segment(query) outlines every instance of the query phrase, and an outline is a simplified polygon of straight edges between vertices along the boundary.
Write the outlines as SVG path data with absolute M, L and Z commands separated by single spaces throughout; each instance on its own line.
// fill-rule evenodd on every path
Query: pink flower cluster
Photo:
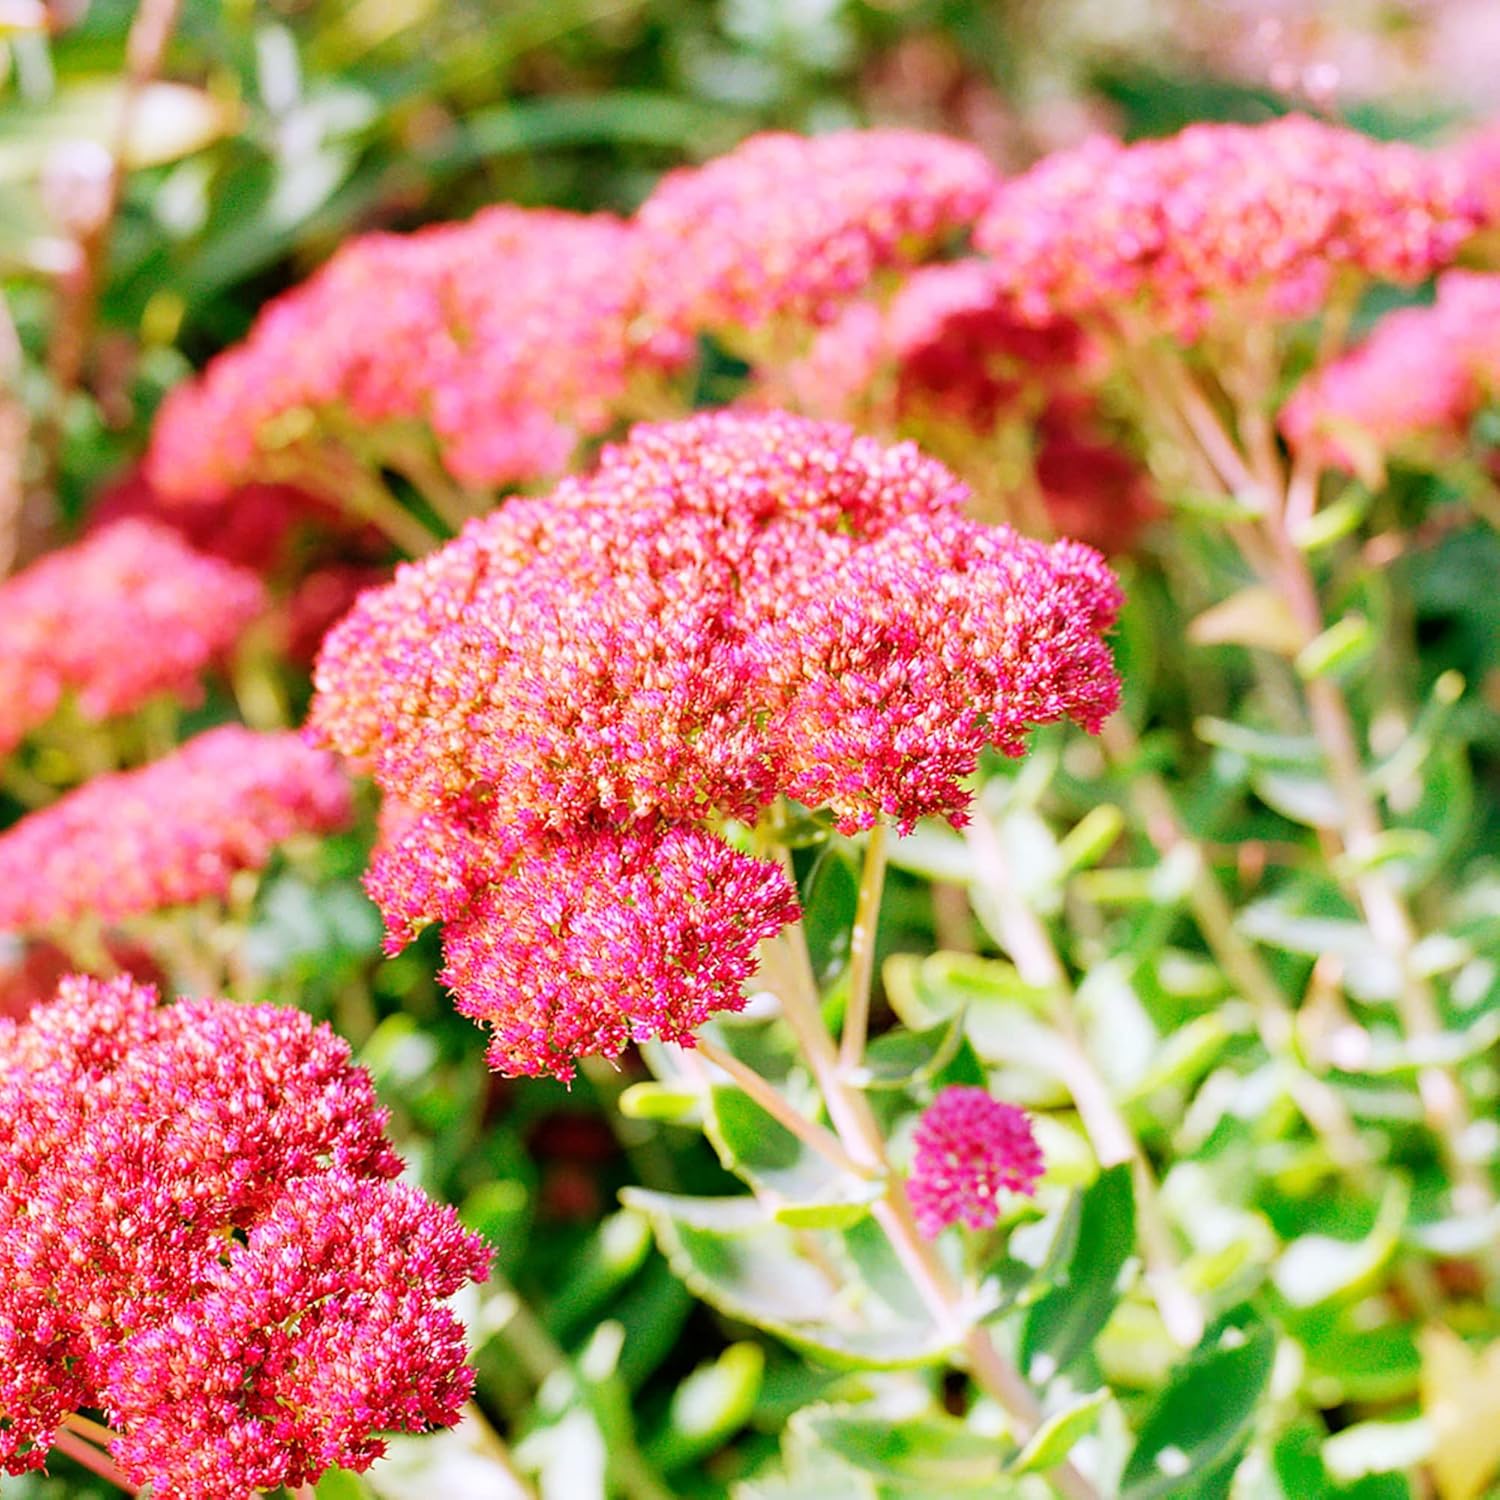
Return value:
M 1033 324 L 1022 319 L 987 261 L 969 259 L 917 268 L 900 286 L 883 309 L 870 302 L 854 302 L 815 338 L 806 356 L 767 380 L 766 388 L 803 412 L 911 437 L 953 466 L 1006 491 L 1026 482 L 1023 473 L 986 473 L 997 462 L 996 439 L 1009 423 L 1027 435 L 1036 480 L 1054 530 L 1110 551 L 1127 551 L 1156 509 L 1148 479 L 1139 465 L 1104 435 L 1090 387 L 1100 357 L 1078 324 L 1062 317 Z
M 1280 415 L 1281 430 L 1295 447 L 1314 450 L 1326 461 L 1374 477 L 1385 454 L 1424 446 L 1455 447 L 1482 404 L 1500 394 L 1500 275 L 1452 271 L 1440 278 L 1435 305 L 1398 311 L 1383 318 L 1368 339 L 1344 357 L 1320 369 L 1293 394 Z
M 844 427 L 779 414 L 718 413 L 635 431 L 629 444 L 606 450 L 595 473 L 563 482 L 548 498 L 515 500 L 362 601 L 324 643 L 310 725 L 323 742 L 371 768 L 382 788 L 428 816 L 387 847 L 370 881 L 398 943 L 426 921 L 449 921 L 449 968 L 462 1000 L 493 1023 L 514 1004 L 521 1034 L 559 1042 L 523 1055 L 502 1041 L 502 1064 L 515 1072 L 565 1069 L 567 1038 L 589 1035 L 611 1048 L 657 1027 L 644 974 L 672 1002 L 671 1035 L 685 1033 L 708 1008 L 734 1006 L 756 942 L 791 919 L 796 904 L 781 872 L 721 849 L 703 828 L 727 817 L 752 821 L 780 795 L 832 811 L 845 829 L 936 814 L 963 820 L 967 778 L 986 743 L 1019 754 L 1028 727 L 1070 716 L 1092 729 L 1115 707 L 1118 686 L 1103 638 L 1120 604 L 1115 582 L 1097 555 L 1073 542 L 1047 547 L 965 519 L 966 489 L 909 443 L 887 448 Z M 540 1001 L 482 978 L 498 949 L 472 926 L 551 934 L 550 944 L 508 948 L 538 971 L 555 962 L 559 979 L 533 978 Z M 633 995 L 626 1020 L 599 1023 L 587 1013 L 594 985 Z M 716 941 L 725 969 L 704 971 Z M 576 969 L 591 985 L 563 982 Z
M 263 587 L 254 574 L 189 549 L 171 530 L 139 520 L 121 520 L 43 559 L 0 586 L 0 755 L 51 716 L 67 693 L 74 694 L 81 712 L 95 720 L 122 713 L 161 693 L 192 694 L 199 672 L 227 649 L 266 605 Z
M 880 272 L 912 264 L 972 227 L 990 201 L 999 181 L 993 169 L 976 148 L 944 137 L 903 130 L 852 130 L 811 137 L 774 133 L 755 136 L 735 150 L 705 165 L 669 173 L 638 212 L 637 221 L 646 246 L 647 304 L 664 326 L 712 330 L 756 330 L 777 321 L 818 325 L 830 321 L 849 298 L 865 290 Z
M 88 914 L 106 922 L 225 895 L 235 871 L 262 868 L 276 846 L 297 834 L 329 832 L 344 825 L 352 815 L 349 783 L 332 757 L 309 747 L 294 733 L 259 733 L 233 725 L 205 732 L 162 759 L 137 770 L 98 777 L 0 833 L 0 930 L 32 931 L 61 926 Z
M 319 450 L 329 444 L 351 444 L 362 460 L 402 468 L 407 454 L 435 452 L 453 476 L 470 485 L 510 485 L 564 470 L 580 439 L 608 428 L 633 382 L 660 376 L 686 359 L 692 346 L 682 337 L 648 332 L 640 314 L 640 246 L 630 226 L 617 218 L 499 205 L 466 222 L 437 225 L 407 236 L 376 234 L 350 241 L 318 274 L 265 308 L 246 342 L 217 357 L 198 381 L 175 390 L 158 418 L 148 463 L 151 480 L 170 496 L 212 496 L 257 477 L 289 477 L 319 484 Z
M 1235 318 L 1296 319 L 1317 309 L 1337 277 L 1349 274 L 1397 283 L 1417 283 L 1447 263 L 1476 226 L 1479 209 L 1462 168 L 1452 160 L 1407 145 L 1381 143 L 1350 130 L 1292 115 L 1261 126 L 1197 124 L 1170 138 L 1127 145 L 1102 137 L 1051 156 L 1001 188 L 975 235 L 1026 318 L 1043 320 L 1062 315 L 1126 326 L 1133 307 L 1149 329 L 1195 340 L 1211 327 L 1226 304 Z
M 23 1024 L 0 1020 L 0 1470 L 16 1473 L 43 1466 L 56 1428 L 70 1411 L 99 1410 L 119 1435 L 111 1451 L 126 1475 L 162 1500 L 241 1500 L 252 1491 L 311 1483 L 332 1464 L 360 1471 L 384 1450 L 377 1433 L 452 1424 L 470 1389 L 462 1327 L 442 1301 L 487 1271 L 488 1254 L 451 1211 L 402 1183 L 368 1075 L 350 1065 L 348 1045 L 298 1011 L 204 999 L 158 1008 L 154 991 L 130 982 L 71 978 Z
M 907 1188 L 921 1234 L 933 1239 L 945 1228 L 960 1221 L 974 1229 L 992 1228 L 999 1218 L 999 1193 L 1006 1191 L 1030 1196 L 1045 1167 L 1026 1112 L 992 1097 L 981 1087 L 951 1086 L 942 1089 L 921 1117 L 915 1135 L 915 1154 Z

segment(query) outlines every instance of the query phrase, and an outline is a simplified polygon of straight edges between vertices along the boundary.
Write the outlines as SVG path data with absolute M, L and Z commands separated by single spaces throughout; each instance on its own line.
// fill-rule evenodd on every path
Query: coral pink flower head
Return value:
M 350 242 L 314 277 L 267 307 L 244 343 L 217 357 L 197 381 L 174 392 L 158 417 L 148 464 L 154 483 L 170 494 L 211 496 L 255 477 L 296 477 L 310 460 L 297 449 L 329 436 L 322 419 L 330 413 L 358 431 L 362 446 L 399 468 L 412 445 L 435 454 L 465 484 L 508 485 L 563 471 L 579 439 L 607 429 L 633 381 L 659 378 L 688 359 L 692 345 L 680 335 L 648 334 L 640 320 L 640 246 L 633 228 L 617 218 L 499 205 L 463 223 L 437 225 L 408 236 L 370 235 Z M 316 457 L 304 476 L 321 484 Z
M 988 204 L 999 179 L 975 147 L 939 136 L 899 130 L 853 130 L 811 137 L 772 133 L 754 136 L 730 153 L 699 167 L 669 173 L 636 215 L 648 247 L 648 309 L 664 326 L 701 330 L 755 330 L 777 319 L 820 325 L 885 269 L 912 264 L 973 223 Z
M 920 1118 L 915 1135 L 915 1155 L 907 1186 L 920 1232 L 930 1239 L 959 1221 L 975 1229 L 992 1228 L 999 1218 L 1001 1191 L 1030 1195 L 1045 1166 L 1028 1117 L 1021 1109 L 996 1099 L 981 1087 L 952 1086 L 942 1089 Z
M 1500 275 L 1453 271 L 1439 279 L 1436 301 L 1432 306 L 1403 309 L 1382 319 L 1365 342 L 1309 378 L 1293 395 L 1281 412 L 1280 429 L 1295 446 L 1316 451 L 1326 461 L 1377 478 L 1378 459 L 1426 443 L 1442 452 L 1456 447 L 1485 400 L 1500 391 Z
M 199 673 L 227 649 L 267 604 L 263 587 L 253 573 L 191 550 L 171 529 L 133 518 L 114 522 L 80 542 L 49 555 L 0 586 L 0 754 L 8 750 L 50 716 L 66 693 L 75 694 L 82 713 L 96 720 L 128 711 L 159 693 L 193 694 Z
M 225 895 L 236 871 L 263 867 L 275 847 L 300 833 L 325 833 L 346 825 L 352 813 L 348 781 L 333 758 L 306 745 L 295 733 L 261 733 L 227 725 L 191 740 L 168 756 L 141 769 L 98 777 L 0 833 L 0 930 L 34 931 L 64 925 L 87 913 L 106 922 Z
M 60 1419 L 77 1408 L 101 1409 L 119 1435 L 111 1450 L 129 1478 L 168 1500 L 237 1500 L 253 1490 L 310 1481 L 331 1464 L 362 1469 L 381 1451 L 378 1432 L 454 1422 L 469 1386 L 460 1327 L 441 1300 L 486 1271 L 487 1254 L 450 1211 L 393 1180 L 399 1169 L 369 1077 L 350 1063 L 348 1045 L 299 1011 L 202 999 L 159 1008 L 154 992 L 131 981 L 70 978 L 23 1023 L 0 1022 L 0 1411 L 0 1470 L 40 1468 Z
M 1104 640 L 1120 597 L 1099 557 L 1078 544 L 1039 545 L 964 518 L 965 488 L 909 443 L 887 448 L 844 427 L 775 414 L 718 413 L 634 432 L 629 443 L 606 451 L 597 470 L 540 499 L 518 499 L 369 595 L 327 639 L 317 667 L 311 733 L 372 769 L 385 794 L 407 804 L 411 821 L 384 840 L 368 879 L 396 947 L 430 921 L 447 922 L 447 975 L 462 1008 L 494 1029 L 493 1061 L 507 1071 L 567 1073 L 577 1052 L 611 1052 L 650 1035 L 682 1040 L 713 1010 L 738 1008 L 757 942 L 796 917 L 795 896 L 778 867 L 734 854 L 710 832 L 725 817 L 752 821 L 781 795 L 833 812 L 845 829 L 936 814 L 962 822 L 969 795 L 963 785 L 987 743 L 1018 754 L 1029 726 L 1070 717 L 1091 728 L 1114 707 L 1118 688 Z
M 1027 317 L 1046 319 L 1061 315 L 1118 321 L 1122 310 L 1144 316 L 1146 326 L 1191 339 L 1201 335 L 1222 309 L 1231 318 L 1297 319 L 1315 311 L 1340 273 L 1406 284 L 1419 282 L 1447 263 L 1476 226 L 1478 207 L 1462 169 L 1450 160 L 1403 144 L 1381 143 L 1347 129 L 1293 116 L 1258 126 L 1198 124 L 1168 139 L 1126 145 L 1101 137 L 1052 156 L 1001 188 L 975 236 Z

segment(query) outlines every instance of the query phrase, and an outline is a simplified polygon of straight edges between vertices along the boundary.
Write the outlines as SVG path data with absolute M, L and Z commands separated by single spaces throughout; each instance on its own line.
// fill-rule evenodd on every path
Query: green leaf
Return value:
M 964 1039 L 965 1012 L 957 1011 L 952 1017 L 925 1030 L 917 1031 L 902 1027 L 875 1038 L 866 1049 L 861 1087 L 877 1090 L 905 1089 L 928 1081 L 953 1059 Z
M 621 1199 L 649 1216 L 659 1247 L 677 1275 L 690 1290 L 728 1316 L 755 1325 L 827 1365 L 841 1369 L 901 1369 L 940 1363 L 952 1354 L 952 1340 L 927 1317 L 903 1316 L 861 1281 L 841 1237 L 828 1231 L 818 1235 L 818 1263 L 802 1253 L 801 1241 L 753 1198 L 699 1199 L 627 1187 Z
M 1128 1105 L 1148 1099 L 1160 1090 L 1177 1086 L 1191 1086 L 1209 1070 L 1222 1054 L 1234 1035 L 1218 1012 L 1198 1017 L 1170 1033 L 1148 1067 L 1121 1102 Z
M 673 1395 L 663 1430 L 646 1446 L 645 1457 L 661 1471 L 669 1472 L 693 1462 L 714 1450 L 750 1419 L 760 1391 L 765 1367 L 765 1352 L 758 1343 L 742 1342 L 730 1345 L 716 1360 L 699 1366 L 680 1383 Z
M 1120 808 L 1110 803 L 1098 803 L 1071 829 L 1058 845 L 1062 873 L 1066 875 L 1097 864 L 1121 836 L 1126 826 L 1126 820 Z
M 1370 1474 L 1405 1472 L 1415 1469 L 1432 1455 L 1433 1433 L 1430 1423 L 1421 1417 L 1404 1421 L 1366 1421 L 1348 1427 L 1324 1442 L 1322 1454 L 1325 1465 L 1336 1480 L 1348 1484 Z
M 1293 531 L 1292 540 L 1299 550 L 1312 553 L 1327 547 L 1349 535 L 1361 525 L 1369 511 L 1373 498 L 1371 489 L 1351 484 L 1333 501 L 1302 521 Z
M 747 1095 L 733 1085 L 715 1085 L 709 1092 L 710 1110 L 706 1130 L 724 1165 L 774 1203 L 774 1216 L 782 1223 L 807 1227 L 843 1227 L 858 1221 L 884 1193 L 884 1183 L 837 1169 Z
M 1345 676 L 1368 658 L 1375 646 L 1375 631 L 1369 620 L 1363 616 L 1350 613 L 1322 632 L 1298 651 L 1294 661 L 1295 670 L 1305 681 Z
M 1402 1178 L 1389 1179 L 1375 1225 L 1364 1239 L 1350 1242 L 1319 1234 L 1304 1235 L 1290 1242 L 1272 1267 L 1271 1279 L 1280 1295 L 1293 1307 L 1305 1309 L 1336 1299 L 1353 1298 L 1371 1289 L 1396 1251 L 1409 1204 L 1409 1192 Z
M 1059 1284 L 1029 1308 L 1020 1341 L 1020 1364 L 1030 1380 L 1041 1385 L 1084 1353 L 1109 1317 L 1117 1298 L 1117 1280 L 1134 1243 L 1134 1200 L 1129 1165 L 1121 1163 L 1104 1171 L 1083 1195 L 1077 1242 Z
M 651 1079 L 630 1085 L 621 1093 L 617 1102 L 621 1114 L 630 1119 L 697 1123 L 701 1107 L 701 1099 L 698 1091 L 684 1087 L 675 1087 Z
M 1209 744 L 1237 755 L 1253 765 L 1305 770 L 1314 769 L 1321 765 L 1321 751 L 1313 737 L 1268 732 L 1240 723 L 1206 716 L 1195 720 L 1194 729 L 1198 738 Z
M 1302 632 L 1281 592 L 1266 585 L 1251 585 L 1222 600 L 1194 618 L 1187 626 L 1187 638 L 1195 645 L 1239 645 L 1262 649 L 1291 658 L 1303 644 Z
M 1002 1477 L 1005 1447 L 994 1438 L 972 1432 L 956 1419 L 939 1412 L 897 1419 L 882 1411 L 869 1412 L 859 1407 L 819 1407 L 800 1411 L 793 1419 L 799 1441 L 809 1441 L 834 1454 L 853 1467 L 902 1487 L 903 1495 L 912 1487 L 922 1495 L 995 1494 Z
M 1044 1421 L 1009 1467 L 1016 1473 L 1044 1472 L 1065 1460 L 1076 1444 L 1093 1431 L 1104 1408 L 1111 1398 L 1107 1388 L 1101 1388 L 1056 1413 Z
M 1274 1332 L 1251 1314 L 1238 1321 L 1222 1320 L 1175 1371 L 1140 1423 L 1138 1440 L 1122 1474 L 1121 1500 L 1147 1500 L 1224 1493 L 1221 1487 L 1249 1438 L 1258 1404 L 1270 1378 L 1276 1343 Z

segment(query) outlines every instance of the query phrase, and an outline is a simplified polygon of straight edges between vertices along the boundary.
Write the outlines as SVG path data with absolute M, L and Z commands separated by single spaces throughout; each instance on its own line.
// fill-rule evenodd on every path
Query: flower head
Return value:
M 653 318 L 666 327 L 699 330 L 757 330 L 776 320 L 822 325 L 881 272 L 919 260 L 974 223 L 989 201 L 999 179 L 974 147 L 942 137 L 903 130 L 853 130 L 811 137 L 777 133 L 761 134 L 703 166 L 670 172 L 638 212 L 636 221 L 647 245 L 647 306 Z
M 1102 137 L 1050 157 L 1002 187 L 975 235 L 1023 314 L 1032 320 L 1068 316 L 1117 322 L 1138 310 L 1151 326 L 1190 340 L 1201 335 L 1224 309 L 1234 318 L 1296 319 L 1315 311 L 1341 273 L 1400 283 L 1417 283 L 1448 262 L 1476 225 L 1478 208 L 1460 166 L 1411 146 L 1378 142 L 1349 130 L 1293 115 L 1259 126 L 1197 124 L 1168 139 L 1126 145 Z
M 169 529 L 139 520 L 120 520 L 67 548 L 51 554 L 0 586 L 0 754 L 50 717 L 66 693 L 75 694 L 80 710 L 94 720 L 125 712 L 160 693 L 192 694 L 200 671 L 229 647 L 266 603 L 263 587 L 254 574 L 190 549 Z
M 0 1467 L 13 1474 L 41 1466 L 60 1418 L 81 1407 L 102 1409 L 121 1436 L 112 1449 L 129 1478 L 169 1500 L 238 1500 L 251 1490 L 310 1481 L 332 1463 L 363 1469 L 380 1450 L 377 1432 L 453 1421 L 468 1388 L 460 1328 L 440 1300 L 485 1271 L 486 1254 L 448 1210 L 391 1181 L 399 1171 L 369 1077 L 350 1065 L 348 1045 L 298 1011 L 204 999 L 159 1008 L 154 992 L 129 980 L 70 979 L 24 1023 L 0 1021 L 0 1411 Z
M 757 942 L 796 917 L 795 894 L 777 867 L 735 854 L 710 831 L 727 817 L 752 821 L 780 795 L 832 810 L 846 829 L 936 813 L 961 822 L 968 799 L 962 784 L 986 743 L 1017 754 L 1028 726 L 1070 716 L 1092 726 L 1113 708 L 1117 686 L 1103 639 L 1119 603 L 1115 583 L 1096 555 L 1070 542 L 1049 548 L 964 519 L 965 489 L 908 443 L 888 449 L 845 428 L 776 414 L 720 413 L 637 431 L 589 476 L 566 481 L 548 498 L 515 500 L 359 603 L 324 643 L 310 728 L 325 743 L 371 768 L 384 792 L 407 805 L 406 826 L 389 828 L 368 880 L 397 948 L 429 921 L 447 922 L 447 977 L 464 1009 L 494 1028 L 493 1062 L 509 1071 L 567 1073 L 577 1052 L 611 1052 L 648 1035 L 684 1040 L 711 1010 L 738 1008 Z
M 1345 356 L 1318 371 L 1293 394 L 1279 417 L 1282 431 L 1296 447 L 1315 450 L 1325 461 L 1373 475 L 1385 454 L 1424 446 L 1441 451 L 1456 446 L 1485 400 L 1500 392 L 1500 276 L 1454 271 L 1441 277 L 1433 306 L 1404 309 L 1382 319 L 1368 339 Z
M 915 1135 L 915 1155 L 907 1187 L 921 1234 L 934 1239 L 944 1228 L 961 1221 L 973 1229 L 992 1228 L 999 1216 L 1000 1191 L 1031 1195 L 1045 1165 L 1025 1111 L 992 1097 L 981 1087 L 951 1086 L 942 1089 L 920 1118 Z
M 967 798 L 958 785 L 986 743 L 1017 753 L 1026 727 L 1070 716 L 1093 727 L 1113 708 L 1117 687 L 1103 638 L 1118 605 L 1118 589 L 1097 556 L 1071 543 L 1049 548 L 964 519 L 965 488 L 909 444 L 886 448 L 843 427 L 778 415 L 716 414 L 635 432 L 629 444 L 606 451 L 595 474 L 565 482 L 549 498 L 516 501 L 362 600 L 324 644 L 310 724 L 325 743 L 372 767 L 382 787 L 423 809 L 465 795 L 494 803 L 501 826 L 542 816 L 556 827 L 602 815 L 693 822 L 720 815 L 752 818 L 781 793 L 833 809 L 847 827 L 936 813 L 961 819 Z
M 407 236 L 376 234 L 350 241 L 317 275 L 266 307 L 246 341 L 216 358 L 197 381 L 172 393 L 158 418 L 148 464 L 153 481 L 168 494 L 212 496 L 257 477 L 299 477 L 320 484 L 320 448 L 352 428 L 360 455 L 401 468 L 410 453 L 434 450 L 451 473 L 466 484 L 507 485 L 563 471 L 580 437 L 607 429 L 633 381 L 661 375 L 685 361 L 692 349 L 680 335 L 648 335 L 639 319 L 640 247 L 632 227 L 617 218 L 499 205 L 466 222 L 437 225 Z
M 1063 317 L 1032 324 L 1021 317 L 988 261 L 969 259 L 917 268 L 905 279 L 884 308 L 857 301 L 817 335 L 804 358 L 766 377 L 767 390 L 782 390 L 800 411 L 913 438 L 962 474 L 972 473 L 980 503 L 1026 482 L 1016 444 L 1004 442 L 1009 431 L 1028 441 L 1036 484 L 1053 529 L 1109 551 L 1127 551 L 1156 507 L 1147 477 L 1139 464 L 1107 436 L 1091 393 L 1099 352 L 1077 324 Z
M 106 922 L 226 894 L 235 871 L 262 868 L 275 847 L 300 833 L 327 832 L 344 825 L 351 815 L 350 787 L 335 761 L 291 733 L 257 733 L 234 725 L 203 733 L 163 759 L 138 770 L 98 777 L 0 833 L 0 930 L 32 931 L 68 923 L 86 912 Z

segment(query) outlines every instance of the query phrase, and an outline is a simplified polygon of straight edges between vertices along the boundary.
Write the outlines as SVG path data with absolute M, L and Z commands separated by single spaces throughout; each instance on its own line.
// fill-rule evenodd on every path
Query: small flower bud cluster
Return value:
M 275 847 L 300 833 L 325 833 L 346 825 L 352 810 L 348 782 L 333 758 L 304 744 L 295 733 L 258 733 L 233 724 L 202 734 L 159 761 L 137 770 L 98 777 L 0 833 L 0 930 L 33 931 L 62 926 L 88 914 L 105 923 L 226 894 L 235 871 L 263 868 Z
M 981 474 L 997 460 L 996 443 L 1003 429 L 1012 424 L 1031 446 L 1035 477 L 1053 529 L 1109 551 L 1127 551 L 1155 509 L 1149 481 L 1140 466 L 1105 436 L 1089 389 L 1098 354 L 1077 323 L 1061 318 L 1034 324 L 1022 320 L 987 261 L 970 259 L 919 268 L 910 274 L 883 308 L 856 301 L 815 338 L 806 356 L 767 383 L 800 411 L 911 437 L 959 471 Z M 996 486 L 1009 488 L 1025 482 L 1022 474 L 995 475 Z
M 500 205 L 461 223 L 437 225 L 407 236 L 376 234 L 351 241 L 314 277 L 266 307 L 246 341 L 216 358 L 198 381 L 175 390 L 158 418 L 148 463 L 153 482 L 170 495 L 213 496 L 282 467 L 318 483 L 317 461 L 281 451 L 328 441 L 351 429 L 360 457 L 401 467 L 403 446 L 435 451 L 452 475 L 468 485 L 508 485 L 563 471 L 580 439 L 608 428 L 633 381 L 655 377 L 686 360 L 692 345 L 679 335 L 646 335 L 640 316 L 640 248 L 631 227 L 617 218 Z
M 101 719 L 131 710 L 159 693 L 192 694 L 201 670 L 227 649 L 267 604 L 262 584 L 252 573 L 189 549 L 170 529 L 139 520 L 120 520 L 69 547 L 49 555 L 0 586 L 0 754 L 6 753 L 53 714 L 66 693 L 72 693 L 85 716 Z
M 1281 412 L 1280 427 L 1294 447 L 1315 450 L 1323 460 L 1373 477 L 1383 457 L 1394 452 L 1458 447 L 1470 422 L 1485 402 L 1500 394 L 1500 275 L 1452 271 L 1440 278 L 1434 305 L 1401 310 L 1384 317 L 1367 340 L 1344 357 L 1318 371 L 1296 391 Z
M 43 1466 L 55 1430 L 70 1411 L 99 1410 L 119 1435 L 110 1450 L 128 1478 L 162 1500 L 241 1500 L 250 1492 L 311 1483 L 331 1465 L 361 1470 L 383 1451 L 378 1432 L 452 1424 L 470 1387 L 461 1325 L 442 1301 L 487 1271 L 488 1254 L 449 1209 L 392 1180 L 400 1173 L 368 1075 L 350 1065 L 348 1045 L 298 1011 L 204 999 L 158 1008 L 154 991 L 128 980 L 69 979 L 23 1023 L 0 1020 L 0 1413 L 0 1469 L 15 1474 Z
M 970 228 L 987 206 L 999 182 L 994 170 L 974 147 L 944 137 L 903 130 L 852 130 L 811 137 L 774 133 L 760 135 L 701 167 L 670 172 L 640 209 L 636 219 L 647 247 L 647 308 L 664 326 L 713 331 L 758 330 L 774 322 L 817 325 L 829 322 L 848 299 L 866 289 L 881 271 L 910 265 Z
M 1341 274 L 1410 285 L 1446 265 L 1477 224 L 1478 204 L 1458 163 L 1404 144 L 1381 143 L 1347 129 L 1292 115 L 1260 126 L 1198 124 L 1168 139 L 1126 145 L 1103 137 L 1051 156 L 1001 188 L 975 235 L 1025 317 L 1038 321 L 1063 316 L 1102 320 L 1130 335 L 1134 312 L 1148 331 L 1196 340 L 1224 314 L 1233 320 L 1301 318 L 1316 310 Z
M 783 875 L 718 846 L 704 828 L 728 817 L 752 821 L 781 795 L 831 811 L 845 830 L 939 814 L 961 823 L 969 796 L 963 786 L 985 744 L 1019 754 L 1028 727 L 1069 717 L 1095 728 L 1114 707 L 1119 689 L 1103 638 L 1120 603 L 1116 584 L 1098 556 L 1073 542 L 1047 547 L 965 519 L 966 489 L 909 443 L 887 448 L 844 427 L 774 414 L 718 413 L 637 431 L 590 475 L 566 481 L 548 498 L 515 500 L 359 603 L 324 643 L 310 725 L 323 742 L 371 768 L 383 791 L 410 804 L 418 820 L 385 848 L 370 881 L 398 944 L 426 921 L 450 922 L 449 972 L 463 1004 L 496 1025 L 501 1063 L 533 1072 L 537 1056 L 509 1040 L 498 1011 L 514 1004 L 519 1036 L 587 1037 L 612 1050 L 662 1024 L 681 1036 L 709 1009 L 735 1005 L 756 942 L 792 918 L 796 904 Z M 508 971 L 509 952 L 558 976 L 534 979 L 538 1002 L 482 977 Z M 596 1014 L 601 986 L 623 985 L 624 1016 Z M 494 948 L 502 914 L 528 937 Z M 670 1015 L 650 1012 L 650 988 L 669 998 Z M 693 892 L 718 890 L 717 907 Z
M 993 1228 L 999 1217 L 999 1194 L 1003 1191 L 1031 1196 L 1045 1166 L 1025 1111 L 993 1098 L 984 1088 L 951 1085 L 941 1090 L 922 1116 L 915 1131 L 915 1154 L 907 1188 L 922 1236 L 933 1239 L 948 1226 L 961 1222 L 974 1229 Z

